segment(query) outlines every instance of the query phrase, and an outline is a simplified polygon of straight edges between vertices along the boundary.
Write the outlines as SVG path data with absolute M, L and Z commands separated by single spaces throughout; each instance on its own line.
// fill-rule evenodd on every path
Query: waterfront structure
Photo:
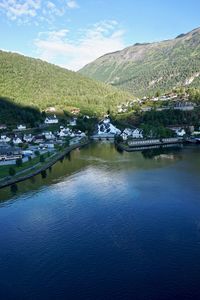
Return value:
M 117 134 L 120 134 L 121 132 L 117 127 L 112 124 L 110 119 L 109 117 L 105 117 L 100 123 L 99 121 L 97 133 L 99 135 L 104 135 L 108 134 L 109 135 L 113 135 L 113 136 Z
M 171 144 L 182 143 L 183 141 L 183 139 L 178 137 L 176 138 L 168 138 L 156 139 L 152 139 L 144 140 L 146 139 L 138 140 L 132 140 L 128 141 L 128 146 L 131 147 L 149 146 L 154 145 L 160 145 Z

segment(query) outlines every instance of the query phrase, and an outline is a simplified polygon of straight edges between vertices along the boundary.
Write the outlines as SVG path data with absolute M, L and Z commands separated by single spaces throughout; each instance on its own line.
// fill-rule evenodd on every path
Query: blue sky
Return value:
M 73 70 L 77 70 L 89 62 L 106 53 L 118 50 L 138 42 L 152 42 L 171 38 L 200 26 L 200 0 L 194 0 L 187 1 L 183 0 L 168 0 L 164 1 L 152 0 L 59 0 L 52 1 L 40 0 L 0 0 L 0 48 L 4 50 L 18 52 L 30 56 L 39 58 L 62 66 Z

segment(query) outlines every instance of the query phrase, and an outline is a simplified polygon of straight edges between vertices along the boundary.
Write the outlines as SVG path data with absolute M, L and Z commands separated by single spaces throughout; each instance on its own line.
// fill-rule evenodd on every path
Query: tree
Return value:
M 41 114 L 42 118 L 44 118 L 45 120 L 46 116 L 46 112 L 44 111 L 43 110 Z
M 42 164 L 45 160 L 45 159 L 44 155 L 40 155 L 40 161 Z
M 118 143 L 122 143 L 123 141 L 123 139 L 121 135 L 117 135 L 115 138 L 115 142 Z
M 15 169 L 12 167 L 10 167 L 9 170 L 9 174 L 10 176 L 14 176 L 16 173 Z
M 40 154 L 40 153 L 37 149 L 35 152 L 36 157 L 37 156 L 41 155 Z
M 21 167 L 23 162 L 22 159 L 23 158 L 18 158 L 16 161 L 16 165 L 17 167 Z
M 161 96 L 161 92 L 159 90 L 155 93 L 155 97 L 160 97 Z

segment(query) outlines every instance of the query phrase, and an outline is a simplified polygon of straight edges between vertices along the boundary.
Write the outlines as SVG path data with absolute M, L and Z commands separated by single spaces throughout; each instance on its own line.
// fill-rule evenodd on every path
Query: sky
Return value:
M 71 70 L 78 70 L 90 62 L 107 53 L 119 50 L 138 42 L 153 42 L 173 38 L 182 33 L 185 33 L 200 26 L 200 1 L 198 0 L 129 0 L 57 0 L 53 1 L 39 0 L 0 0 L 0 49 L 15 52 L 47 61 L 61 66 Z

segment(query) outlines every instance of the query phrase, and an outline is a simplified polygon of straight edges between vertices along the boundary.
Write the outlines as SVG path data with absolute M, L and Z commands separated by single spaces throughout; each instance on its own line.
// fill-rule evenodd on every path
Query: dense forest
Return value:
M 26 124 L 32 127 L 39 123 L 42 119 L 42 115 L 38 109 L 32 107 L 16 104 L 11 100 L 7 98 L 0 97 L 0 125 L 5 124 L 12 127 L 21 124 Z
M 19 107 L 30 107 L 34 109 L 42 111 L 47 109 L 50 107 L 54 107 L 57 113 L 61 113 L 73 107 L 77 107 L 86 111 L 90 111 L 97 114 L 104 113 L 111 108 L 116 108 L 116 104 L 132 99 L 131 95 L 103 83 L 95 81 L 78 74 L 40 60 L 27 57 L 18 54 L 0 51 L 0 96 L 3 99 L 9 99 L 6 106 L 8 111 L 9 104 L 12 103 Z M 4 118 L 1 108 L 0 113 L 0 119 Z

